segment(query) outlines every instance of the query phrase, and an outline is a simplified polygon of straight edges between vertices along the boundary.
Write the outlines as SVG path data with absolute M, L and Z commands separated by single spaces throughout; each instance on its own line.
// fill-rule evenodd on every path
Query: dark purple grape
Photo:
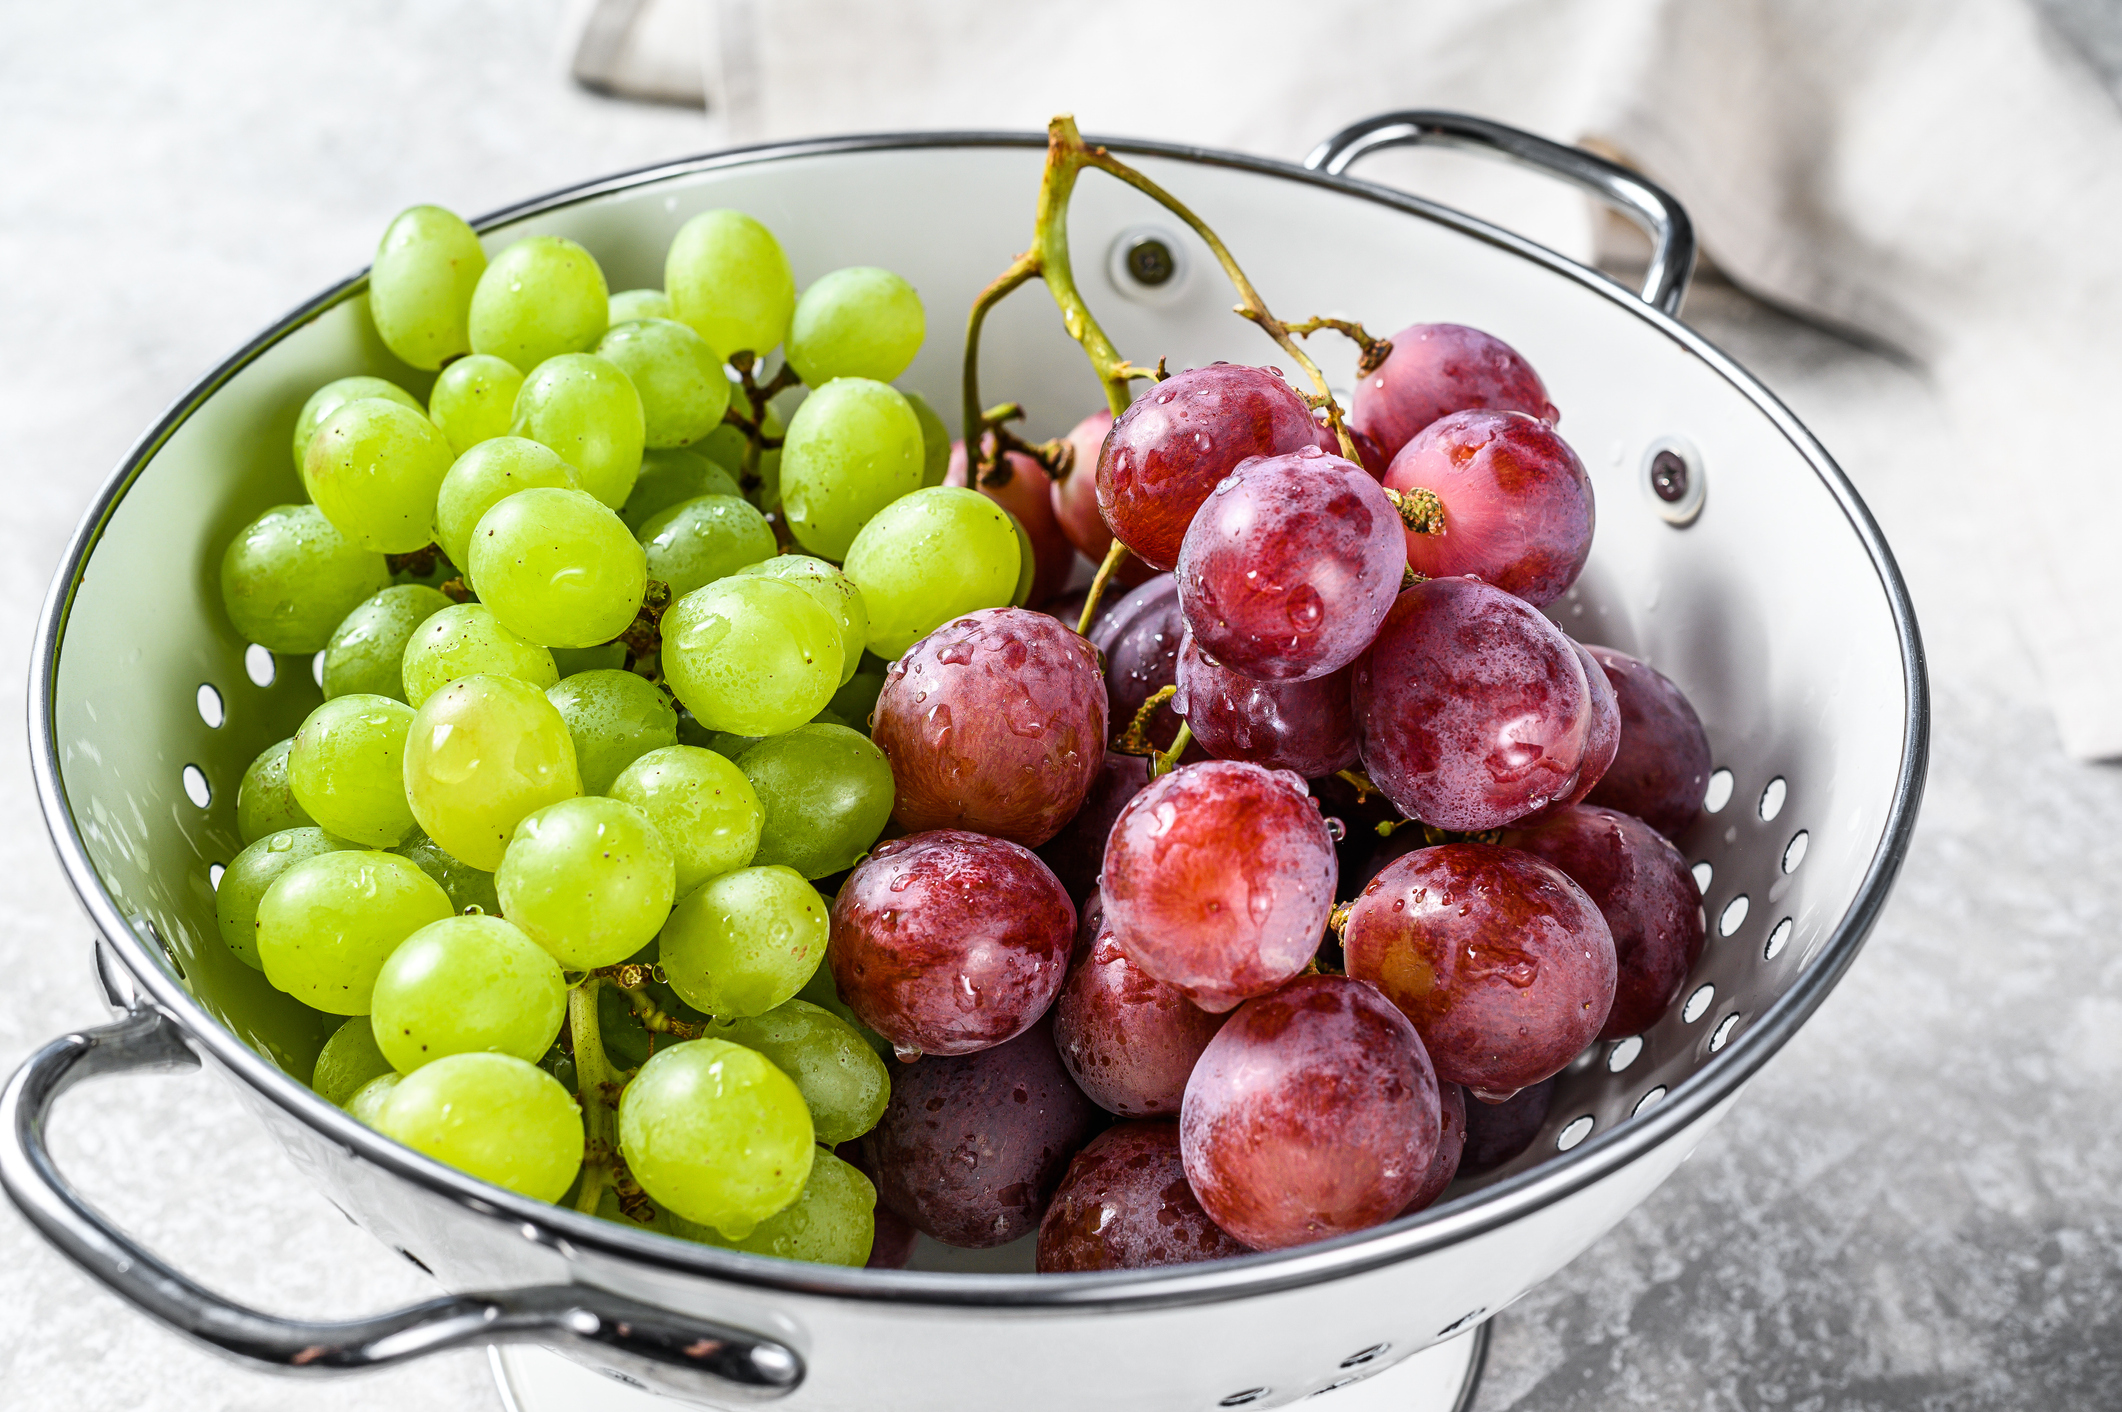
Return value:
M 1356 448 L 1356 460 L 1374 479 L 1383 482 L 1391 458 L 1375 440 L 1351 425 L 1348 430 Z M 1337 456 L 1345 455 L 1338 437 L 1329 426 L 1315 417 L 1317 425 L 1317 444 L 1322 451 Z
M 1098 507 L 1096 470 L 1103 444 L 1114 420 L 1110 410 L 1102 408 L 1082 420 L 1066 437 L 1075 452 L 1070 475 L 1052 482 L 1051 497 L 1055 519 L 1075 548 L 1095 564 L 1102 563 L 1114 538 Z M 1129 552 L 1114 571 L 1114 580 L 1122 586 L 1137 585 L 1158 572 Z
M 1175 1121 L 1130 1121 L 1107 1129 L 1076 1154 L 1040 1225 L 1035 1263 L 1040 1274 L 1166 1266 L 1239 1256 L 1251 1252 L 1217 1226 L 1201 1208 L 1186 1179 Z
M 1598 1037 L 1609 1040 L 1639 1033 L 1660 1017 L 1678 996 L 1705 943 L 1705 928 L 1699 891 L 1682 855 L 1662 836 L 1637 818 L 1605 808 L 1580 804 L 1532 828 L 1512 831 L 1504 842 L 1555 866 L 1581 887 L 1599 909 L 1611 933 L 1618 965 L 1614 1002 Z
M 1465 1103 L 1466 1137 L 1460 1168 L 1471 1174 L 1501 1166 L 1524 1152 L 1543 1127 L 1551 1107 L 1556 1081 L 1550 1078 L 1524 1088 L 1501 1104 L 1473 1101 Z
M 1468 1124 L 1467 1100 L 1463 1086 L 1449 1082 L 1440 1082 L 1440 1135 L 1435 1154 L 1419 1188 L 1399 1214 L 1403 1216 L 1415 1213 L 1433 1204 L 1449 1186 L 1460 1168 L 1467 1138 Z
M 1317 443 L 1311 410 L 1277 370 L 1219 363 L 1180 372 L 1148 389 L 1119 418 L 1104 441 L 1096 471 L 1097 506 L 1116 537 L 1148 564 L 1167 571 L 1176 564 L 1188 524 L 1214 488 L 1242 461 L 1252 456 L 1275 456 Z
M 866 1269 L 905 1269 L 912 1256 L 919 1233 L 910 1224 L 879 1202 L 873 1212 L 873 1242 Z M 867 1176 L 874 1187 L 879 1185 L 878 1174 L 866 1151 L 863 1141 L 859 1138 L 838 1145 L 833 1149 L 835 1154 Z
M 1379 485 L 1357 465 L 1308 445 L 1295 453 L 1249 460 L 1218 484 L 1197 512 L 1183 540 L 1177 574 L 1179 596 L 1187 624 L 1205 651 L 1236 672 L 1273 681 L 1303 680 L 1326 675 L 1352 662 L 1371 641 L 1398 593 L 1408 558 L 1403 522 Z
M 1188 723 L 1195 739 L 1213 758 L 1248 761 L 1272 769 L 1286 769 L 1308 778 L 1327 776 L 1354 765 L 1359 757 L 1351 697 L 1352 667 L 1305 681 L 1269 682 L 1236 673 L 1204 654 L 1190 635 L 1183 641 L 1177 665 L 1177 692 L 1172 706 Z
M 1099 926 L 1087 948 L 1078 948 L 1054 1011 L 1054 1036 L 1061 1059 L 1084 1092 L 1104 1109 L 1126 1117 L 1176 1116 L 1194 1062 L 1227 1017 L 1202 1011 L 1172 987 L 1150 978 L 1126 956 L 1108 927 Z
M 1363 760 L 1371 780 L 1409 817 L 1446 829 L 1471 833 L 1500 827 L 1566 797 L 1579 777 L 1596 711 L 1584 667 L 1572 641 L 1524 600 L 1471 577 L 1421 582 L 1400 595 L 1371 649 L 1356 663 L 1353 696 Z
M 1314 954 L 1333 905 L 1337 863 L 1332 836 L 1300 777 L 1244 763 L 1215 761 L 1180 768 L 1155 780 L 1123 809 L 1107 843 L 1101 888 L 1107 921 L 1122 950 L 1148 975 L 1174 987 L 1200 1008 L 1219 1013 L 1275 989 L 1304 969 Z
M 1541 607 L 1559 597 L 1576 579 L 1589 556 L 1596 521 L 1592 485 L 1576 454 L 1545 421 L 1515 411 L 1463 411 L 1444 417 L 1416 435 L 1394 457 L 1383 484 L 1394 491 L 1429 490 L 1443 503 L 1442 532 L 1403 531 L 1407 564 L 1427 577 L 1475 576 Z
M 1560 418 L 1537 374 L 1513 348 L 1483 331 L 1452 324 L 1417 324 L 1392 336 L 1392 351 L 1383 364 L 1359 384 L 1352 400 L 1351 425 L 1373 439 L 1389 459 L 1424 428 L 1446 415 L 1469 409 L 1483 408 L 1521 412 L 1553 424 Z
M 1096 896 L 1097 884 L 1111 827 L 1126 804 L 1147 785 L 1149 761 L 1144 757 L 1107 751 L 1101 767 L 1076 815 L 1051 839 L 1036 850 L 1081 909 Z
M 1187 1085 L 1179 1126 L 1186 1175 L 1199 1202 L 1221 1228 L 1255 1249 L 1281 1249 L 1363 1229 L 1396 1216 L 1420 1187 L 1435 1155 L 1440 1129 L 1440 1098 L 1431 1063 L 1412 1024 L 1372 987 L 1347 976 L 1308 975 L 1244 1004 L 1211 1042 Z
M 1010 513 L 1025 532 L 1034 552 L 1035 570 L 1028 602 L 1040 606 L 1062 591 L 1073 572 L 1076 550 L 1056 518 L 1051 477 L 1034 457 L 1011 450 L 974 488 Z M 962 440 L 952 444 L 944 485 L 959 487 L 967 485 L 966 457 Z
M 1476 1097 L 1501 1098 L 1557 1072 L 1598 1035 L 1612 1005 L 1616 981 L 1615 949 L 1608 926 L 1590 897 L 1557 868 L 1519 850 L 1475 843 L 1454 843 L 1412 851 L 1387 865 L 1352 904 L 1341 939 L 1349 976 L 1372 983 L 1408 1016 L 1418 1030 L 1441 1078 L 1466 1085 Z
M 1175 683 L 1176 659 L 1185 629 L 1175 576 L 1163 573 L 1141 584 L 1100 616 L 1089 637 L 1104 659 L 1111 728 L 1116 733 L 1127 728 L 1151 695 Z M 1149 741 L 1160 749 L 1169 749 L 1179 730 L 1180 718 L 1168 705 L 1153 712 L 1146 734 Z M 1185 758 L 1208 758 L 1204 753 Z
M 880 1205 L 944 1244 L 977 1249 L 1004 1244 L 1035 1230 L 1073 1155 L 1104 1125 L 1105 1115 L 1074 1086 L 1054 1050 L 1049 1026 L 1041 1023 L 1005 1044 L 957 1058 L 932 1055 L 894 1070 L 891 1098 L 879 1123 L 862 1141 L 877 1178 Z
M 1602 668 L 1615 693 L 1620 717 L 1620 744 L 1613 762 L 1586 801 L 1633 815 L 1669 838 L 1676 838 L 1698 817 L 1713 759 L 1701 721 L 1686 698 L 1671 681 L 1644 662 L 1609 647 L 1595 646 L 1586 649 Z
M 936 629 L 890 666 L 872 718 L 872 738 L 891 762 L 896 790 L 892 816 L 906 831 L 962 827 L 1032 846 L 1046 842 L 1077 812 L 1100 766 L 1108 734 L 1106 691 L 1091 644 L 1045 613 L 998 607 L 969 614 Z
M 903 1058 L 919 1054 L 961 1055 L 998 1045 L 1024 1032 L 1045 1013 L 1062 986 L 1077 919 L 1073 904 L 1053 873 L 1031 851 L 1011 842 L 965 831 L 938 830 L 880 843 L 843 883 L 832 907 L 828 957 L 838 995 L 860 1020 L 892 1043 Z

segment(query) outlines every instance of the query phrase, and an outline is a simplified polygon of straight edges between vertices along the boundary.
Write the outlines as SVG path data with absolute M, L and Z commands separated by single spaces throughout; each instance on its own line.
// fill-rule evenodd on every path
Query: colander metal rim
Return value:
M 886 1303 L 1087 1311 L 1191 1305 L 1268 1294 L 1373 1270 L 1466 1240 L 1542 1209 L 1621 1170 L 1707 1116 L 1741 1087 L 1810 1016 L 1854 960 L 1882 908 L 1909 846 L 1927 773 L 1930 714 L 1926 658 L 1908 589 L 1873 516 L 1827 451 L 1775 396 L 1708 341 L 1602 274 L 1510 232 L 1406 192 L 1281 161 L 1199 147 L 1126 139 L 1095 139 L 1119 152 L 1235 169 L 1357 196 L 1503 249 L 1584 286 L 1655 328 L 1714 370 L 1756 405 L 1810 465 L 1850 522 L 1880 580 L 1896 630 L 1906 696 L 1903 743 L 1886 827 L 1852 903 L 1801 975 L 1726 1047 L 1652 1109 L 1516 1176 L 1398 1222 L 1319 1244 L 1199 1266 L 1075 1275 L 965 1274 L 813 1266 L 691 1244 L 517 1196 L 418 1154 L 367 1128 L 256 1053 L 204 1010 L 128 923 L 94 869 L 62 788 L 53 713 L 59 651 L 80 573 L 117 504 L 168 437 L 225 383 L 281 339 L 366 287 L 366 269 L 324 290 L 258 335 L 183 393 L 127 453 L 76 528 L 46 598 L 31 663 L 28 720 L 35 792 L 68 880 L 94 924 L 153 1003 L 183 1030 L 189 1043 L 297 1120 L 360 1158 L 478 1215 L 500 1216 L 564 1255 L 584 1252 L 764 1290 Z M 855 135 L 735 147 L 592 180 L 494 211 L 472 223 L 479 230 L 664 179 L 718 169 L 847 153 L 990 147 L 1044 148 L 1045 133 L 946 131 Z

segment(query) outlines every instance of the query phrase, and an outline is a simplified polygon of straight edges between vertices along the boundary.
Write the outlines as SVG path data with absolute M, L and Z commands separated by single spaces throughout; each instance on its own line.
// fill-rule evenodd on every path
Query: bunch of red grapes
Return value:
M 1624 653 L 1576 644 L 1538 610 L 1569 589 L 1594 535 L 1593 489 L 1534 370 L 1501 340 L 1457 325 L 1407 328 L 1353 397 L 1354 462 L 1276 370 L 1215 363 L 1159 381 L 1116 420 L 1101 411 L 1072 432 L 1078 468 L 1054 481 L 1033 457 L 1011 454 L 980 485 L 1026 526 L 1050 606 L 1082 554 L 1126 546 L 1120 581 L 1139 584 L 1081 635 L 1047 612 L 993 608 L 945 624 L 891 667 L 872 724 L 895 773 L 899 828 L 848 875 L 833 908 L 828 961 L 841 999 L 904 1058 L 884 1118 L 853 1155 L 881 1192 L 876 1264 L 904 1263 L 915 1228 L 953 1246 L 988 1247 L 1037 1231 L 1041 1271 L 1130 1268 L 1285 1248 L 1384 1223 L 1433 1202 L 1458 1174 L 1509 1161 L 1539 1130 L 1552 1077 L 1591 1042 L 1638 1033 L 1673 1003 L 1704 941 L 1699 891 L 1670 839 L 1695 818 L 1711 762 L 1700 720 L 1670 681 Z M 1170 752 L 1183 718 L 1192 738 L 1176 765 L 1108 748 L 1140 714 L 1151 745 Z

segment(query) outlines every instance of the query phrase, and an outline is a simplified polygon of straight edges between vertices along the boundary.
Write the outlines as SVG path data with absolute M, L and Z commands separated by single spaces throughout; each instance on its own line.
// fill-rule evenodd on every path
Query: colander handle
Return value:
M 0 1122 L 11 1141 L 0 1142 L 0 1187 L 49 1242 L 120 1297 L 179 1333 L 228 1354 L 290 1373 L 344 1373 L 389 1365 L 460 1346 L 520 1342 L 572 1345 L 621 1370 L 651 1368 L 666 1382 L 674 1372 L 706 1398 L 763 1401 L 791 1392 L 806 1374 L 800 1355 L 779 1342 L 577 1284 L 443 1297 L 385 1314 L 342 1322 L 287 1319 L 239 1305 L 199 1285 L 138 1244 L 80 1197 L 58 1170 L 45 1141 L 45 1123 L 54 1100 L 78 1081 L 112 1073 L 185 1071 L 200 1066 L 177 1026 L 157 1010 L 142 1005 L 112 1025 L 61 1037 L 31 1055 L 0 1093 Z
M 1411 110 L 1382 114 L 1355 123 L 1330 136 L 1307 156 L 1306 168 L 1340 176 L 1358 159 L 1376 150 L 1409 145 L 1440 145 L 1494 154 L 1578 186 L 1609 204 L 1641 228 L 1654 245 L 1640 298 L 1666 314 L 1676 317 L 1694 268 L 1696 244 L 1691 221 L 1682 205 L 1667 191 L 1637 173 L 1578 147 L 1561 144 L 1495 121 L 1449 111 Z

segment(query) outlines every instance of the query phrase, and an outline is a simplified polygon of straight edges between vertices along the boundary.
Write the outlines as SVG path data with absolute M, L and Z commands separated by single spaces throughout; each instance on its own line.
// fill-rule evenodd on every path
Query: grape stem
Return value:
M 455 578 L 455 569 L 437 543 L 431 542 L 427 546 L 407 553 L 385 555 L 387 571 L 393 575 L 408 573 L 417 578 L 425 578 L 436 572 L 438 568 L 448 569 Z
M 761 451 L 781 448 L 784 439 L 767 436 L 764 432 L 765 417 L 770 401 L 781 392 L 800 383 L 800 378 L 785 361 L 774 377 L 762 386 L 754 379 L 759 360 L 751 351 L 741 350 L 728 358 L 729 366 L 738 372 L 742 395 L 747 403 L 748 413 L 739 411 L 734 402 L 725 408 L 723 422 L 737 427 L 746 436 L 746 448 L 740 473 L 740 484 L 749 492 L 762 482 L 758 466 Z
M 1141 756 L 1153 756 L 1159 753 L 1157 748 L 1149 739 L 1147 734 L 1150 723 L 1158 709 L 1173 699 L 1176 693 L 1176 685 L 1168 685 L 1153 693 L 1144 700 L 1130 723 L 1114 739 L 1111 747 L 1113 752 Z
M 1177 768 L 1180 758 L 1193 741 L 1189 723 L 1183 720 L 1170 748 L 1152 756 L 1149 773 L 1152 780 Z
M 626 647 L 628 670 L 638 670 L 638 665 L 660 652 L 660 620 L 673 600 L 669 585 L 659 580 L 647 579 L 643 600 L 633 623 L 614 640 Z
M 645 990 L 620 983 L 618 988 L 625 996 L 643 1027 L 654 1034 L 669 1034 L 680 1040 L 698 1039 L 704 1032 L 703 1027 L 676 1018 L 661 1010 Z
M 595 1214 L 618 1155 L 610 1096 L 618 1086 L 602 1044 L 596 994 L 603 981 L 593 974 L 568 993 L 568 1020 L 578 1082 L 578 1094 L 585 1121 L 585 1158 L 575 1207 L 584 1213 Z
M 1373 795 L 1383 795 L 1378 786 L 1363 773 L 1352 769 L 1344 769 L 1336 772 L 1336 776 L 1356 788 L 1359 805 Z
M 1399 491 L 1387 487 L 1385 491 L 1386 498 L 1392 503 L 1409 530 L 1420 534 L 1442 534 L 1446 532 L 1443 502 L 1435 492 L 1421 488 Z
M 1098 606 L 1113 574 L 1128 554 L 1127 547 L 1116 537 L 1112 542 L 1091 583 L 1076 629 L 1079 635 L 1087 637 L 1089 628 L 1093 623 Z
M 1356 343 L 1359 349 L 1358 377 L 1367 376 L 1376 371 L 1393 352 L 1392 341 L 1371 336 L 1358 322 L 1325 317 L 1315 317 L 1301 323 L 1288 326 L 1288 332 L 1295 337 L 1306 337 L 1323 329 L 1341 333 Z
M 440 592 L 457 604 L 462 604 L 474 601 L 475 596 L 463 578 L 459 576 L 441 582 L 437 587 Z

